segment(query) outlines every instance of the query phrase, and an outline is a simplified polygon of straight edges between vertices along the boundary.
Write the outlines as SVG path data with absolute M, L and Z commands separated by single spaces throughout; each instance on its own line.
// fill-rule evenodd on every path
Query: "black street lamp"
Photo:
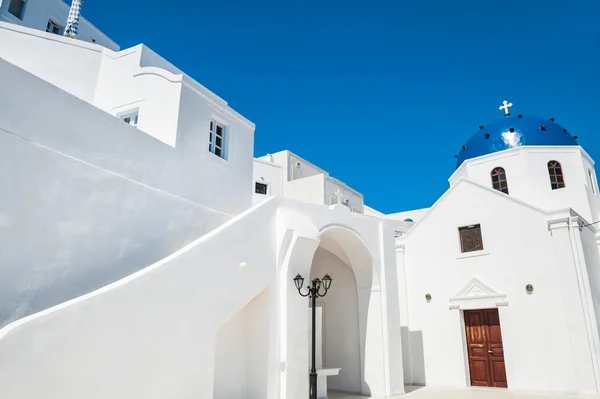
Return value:
M 310 296 L 312 300 L 312 365 L 310 373 L 310 384 L 309 399 L 317 399 L 317 374 L 315 362 L 316 356 L 316 299 L 319 297 L 324 297 L 329 289 L 332 281 L 331 277 L 327 274 L 321 279 L 317 278 L 313 279 L 310 286 L 305 287 L 307 291 L 305 295 L 301 292 L 304 281 L 304 279 L 299 273 L 293 280 L 298 291 L 301 296 L 304 297 Z M 321 292 L 321 287 L 325 288 L 322 294 Z

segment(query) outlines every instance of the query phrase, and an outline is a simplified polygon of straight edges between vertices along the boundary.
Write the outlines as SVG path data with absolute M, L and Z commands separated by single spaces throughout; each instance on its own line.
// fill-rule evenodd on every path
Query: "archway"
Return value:
M 326 296 L 319 299 L 317 305 L 320 309 L 319 315 L 322 319 L 318 331 L 322 344 L 317 346 L 318 367 L 325 369 L 334 369 L 341 368 L 339 374 L 328 377 L 327 385 L 328 389 L 359 394 L 371 394 L 371 388 L 365 380 L 365 358 L 367 347 L 368 313 L 373 285 L 378 286 L 378 273 L 374 272 L 373 258 L 364 242 L 354 231 L 338 226 L 325 228 L 321 233 L 319 245 L 312 260 L 310 279 L 328 274 L 333 278 L 334 282 Z
M 350 227 L 331 223 L 319 230 L 305 215 L 294 212 L 284 212 L 282 216 L 280 243 L 281 268 L 278 277 L 279 286 L 277 304 L 279 311 L 278 335 L 279 341 L 277 367 L 276 373 L 280 376 L 270 383 L 271 391 L 289 399 L 304 398 L 308 396 L 309 386 L 308 372 L 310 367 L 309 350 L 310 325 L 307 298 L 300 297 L 292 279 L 300 273 L 308 284 L 311 269 L 316 273 L 321 271 L 319 264 L 327 264 L 325 257 L 335 258 L 343 274 L 339 278 L 332 274 L 333 282 L 330 294 L 338 288 L 346 287 L 345 291 L 356 290 L 354 317 L 343 321 L 359 332 L 346 337 L 346 345 L 355 348 L 348 356 L 350 364 L 340 365 L 333 363 L 341 360 L 335 346 L 326 349 L 326 365 L 343 368 L 346 376 L 330 380 L 333 387 L 369 395 L 389 395 L 404 392 L 403 379 L 397 279 L 393 246 L 393 228 L 367 228 L 368 241 Z M 334 339 L 340 339 L 339 334 L 333 334 Z M 344 303 L 349 309 L 353 305 Z M 330 316 L 332 311 L 326 310 Z

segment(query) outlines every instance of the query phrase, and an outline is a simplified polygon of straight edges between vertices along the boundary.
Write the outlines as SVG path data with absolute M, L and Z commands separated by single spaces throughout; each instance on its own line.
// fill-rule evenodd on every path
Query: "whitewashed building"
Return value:
M 47 32 L 58 35 L 62 35 L 65 29 L 69 12 L 69 6 L 62 0 L 0 0 L 0 22 L 6 22 Z M 83 17 L 80 17 L 78 39 L 86 42 L 99 44 L 107 48 L 115 51 L 119 51 L 119 46 L 92 24 Z
M 600 260 L 598 242 L 599 198 L 594 162 L 571 134 L 552 119 L 509 114 L 510 104 L 505 103 L 498 121 L 480 127 L 460 149 L 448 191 L 431 207 L 386 215 L 365 205 L 363 195 L 293 152 L 283 151 L 253 158 L 254 125 L 219 97 L 143 45 L 122 50 L 86 21 L 80 23 L 80 41 L 45 30 L 49 20 L 64 24 L 67 7 L 57 0 L 40 0 L 19 6 L 15 0 L 1 0 L 0 49 L 0 169 L 10 172 L 0 174 L 0 243 L 0 397 L 21 398 L 211 398 L 286 399 L 307 398 L 309 390 L 310 310 L 308 300 L 299 294 L 293 278 L 301 274 L 305 286 L 314 278 L 330 275 L 333 283 L 325 296 L 317 299 L 316 344 L 319 398 L 331 390 L 386 396 L 404 392 L 404 385 L 469 387 L 487 386 L 499 389 L 600 394 Z M 41 61 L 50 54 L 58 59 L 74 59 L 83 66 L 72 71 Z

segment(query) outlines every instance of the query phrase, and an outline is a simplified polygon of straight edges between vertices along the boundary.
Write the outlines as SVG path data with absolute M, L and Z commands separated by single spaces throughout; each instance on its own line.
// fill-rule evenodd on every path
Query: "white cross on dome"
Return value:
M 506 116 L 510 115 L 509 110 L 509 108 L 513 106 L 513 104 L 508 102 L 509 101 L 504 100 L 503 103 L 503 105 L 499 107 L 500 110 L 504 110 L 505 112 L 505 116 Z

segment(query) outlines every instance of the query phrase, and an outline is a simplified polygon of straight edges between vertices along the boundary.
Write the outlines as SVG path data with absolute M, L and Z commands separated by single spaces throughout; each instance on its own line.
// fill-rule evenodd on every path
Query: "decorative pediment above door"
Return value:
M 507 295 L 498 292 L 474 276 L 455 294 L 455 296 L 449 299 L 449 309 L 485 309 L 508 305 L 507 299 Z

